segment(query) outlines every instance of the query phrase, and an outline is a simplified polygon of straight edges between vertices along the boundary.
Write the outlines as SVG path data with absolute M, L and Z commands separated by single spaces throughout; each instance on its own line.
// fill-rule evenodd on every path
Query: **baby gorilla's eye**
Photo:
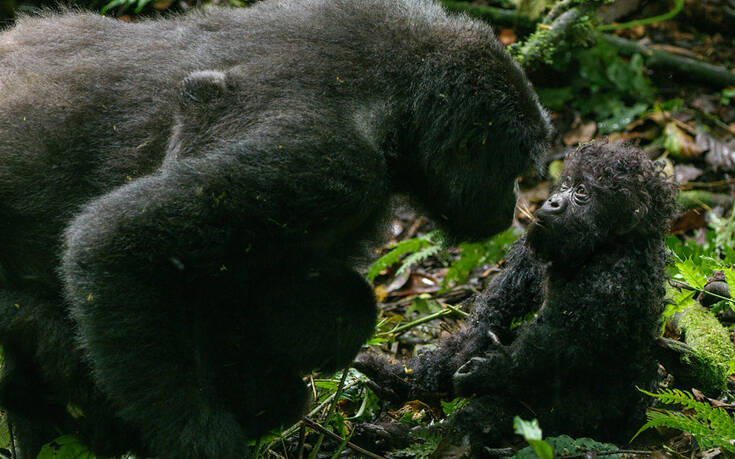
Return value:
M 582 204 L 589 202 L 590 196 L 587 187 L 583 184 L 581 184 L 574 190 L 574 198 L 577 203 Z
M 567 177 L 568 178 L 563 179 L 563 180 L 560 186 L 560 191 L 566 191 L 570 189 L 572 187 L 572 183 L 571 179 Z

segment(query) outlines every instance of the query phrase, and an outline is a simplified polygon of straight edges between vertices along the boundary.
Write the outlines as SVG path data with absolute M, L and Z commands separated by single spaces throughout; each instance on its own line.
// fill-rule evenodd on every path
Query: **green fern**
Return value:
M 442 250 L 442 246 L 438 245 L 433 245 L 424 248 L 414 253 L 407 256 L 403 261 L 396 273 L 396 275 L 402 274 L 405 270 L 409 269 L 412 265 L 416 264 L 436 254 Z
M 697 266 L 691 258 L 681 261 L 677 261 L 675 265 L 679 272 L 674 277 L 679 280 L 682 280 L 691 286 L 697 289 L 703 289 L 706 283 L 707 277 L 701 267 Z
M 713 407 L 707 403 L 696 400 L 691 393 L 677 389 L 669 390 L 663 390 L 656 394 L 638 388 L 642 392 L 657 399 L 661 402 L 668 405 L 678 404 L 692 413 L 660 409 L 651 409 L 647 414 L 648 420 L 638 431 L 633 438 L 637 437 L 640 433 L 652 427 L 662 426 L 688 432 L 692 434 L 699 446 L 703 450 L 717 447 L 721 450 L 735 454 L 735 446 L 731 441 L 735 436 L 735 421 L 724 409 Z
M 372 282 L 379 273 L 400 261 L 405 254 L 411 253 L 402 265 L 400 269 L 406 270 L 411 264 L 422 260 L 438 252 L 441 248 L 441 241 L 439 232 L 435 230 L 417 238 L 412 238 L 396 243 L 394 247 L 386 254 L 371 264 L 366 275 L 369 282 Z M 432 249 L 433 253 L 426 253 L 424 249 Z M 409 265 L 405 265 L 412 258 Z

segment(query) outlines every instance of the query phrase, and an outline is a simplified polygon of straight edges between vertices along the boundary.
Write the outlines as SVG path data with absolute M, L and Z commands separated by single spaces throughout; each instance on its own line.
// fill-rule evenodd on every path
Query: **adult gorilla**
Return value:
M 389 199 L 394 193 L 407 193 L 455 239 L 487 237 L 509 225 L 514 208 L 513 179 L 540 155 L 549 131 L 548 122 L 522 70 L 513 62 L 486 24 L 450 15 L 426 0 L 290 0 L 263 2 L 245 10 L 211 9 L 176 18 L 129 24 L 91 14 L 71 13 L 23 18 L 0 39 L 0 264 L 4 273 L 0 293 L 0 340 L 6 355 L 0 402 L 14 422 L 24 457 L 31 457 L 61 429 L 81 434 L 97 453 L 112 455 L 131 450 L 140 455 L 227 458 L 243 456 L 246 440 L 299 417 L 308 398 L 301 376 L 316 368 L 331 372 L 349 363 L 373 330 L 376 310 L 370 287 L 350 266 L 385 224 Z

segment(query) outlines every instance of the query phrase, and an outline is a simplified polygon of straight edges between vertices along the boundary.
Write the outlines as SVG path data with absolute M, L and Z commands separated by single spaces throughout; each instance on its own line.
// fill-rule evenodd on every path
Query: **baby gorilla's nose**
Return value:
M 563 195 L 559 194 L 554 194 L 547 199 L 539 210 L 538 213 L 539 216 L 545 216 L 559 214 L 563 212 L 566 208 L 567 204 L 567 200 Z

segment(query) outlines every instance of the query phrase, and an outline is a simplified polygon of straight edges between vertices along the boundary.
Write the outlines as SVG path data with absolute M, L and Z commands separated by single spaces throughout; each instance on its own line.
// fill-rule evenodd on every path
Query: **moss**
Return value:
M 690 371 L 690 375 L 682 375 L 682 383 L 691 381 L 691 383 L 704 392 L 711 395 L 717 394 L 726 388 L 726 382 L 729 371 L 729 364 L 735 357 L 735 350 L 726 330 L 708 310 L 699 305 L 692 305 L 681 314 L 679 325 L 685 335 L 685 343 L 695 351 L 693 353 L 682 357 L 682 361 Z

